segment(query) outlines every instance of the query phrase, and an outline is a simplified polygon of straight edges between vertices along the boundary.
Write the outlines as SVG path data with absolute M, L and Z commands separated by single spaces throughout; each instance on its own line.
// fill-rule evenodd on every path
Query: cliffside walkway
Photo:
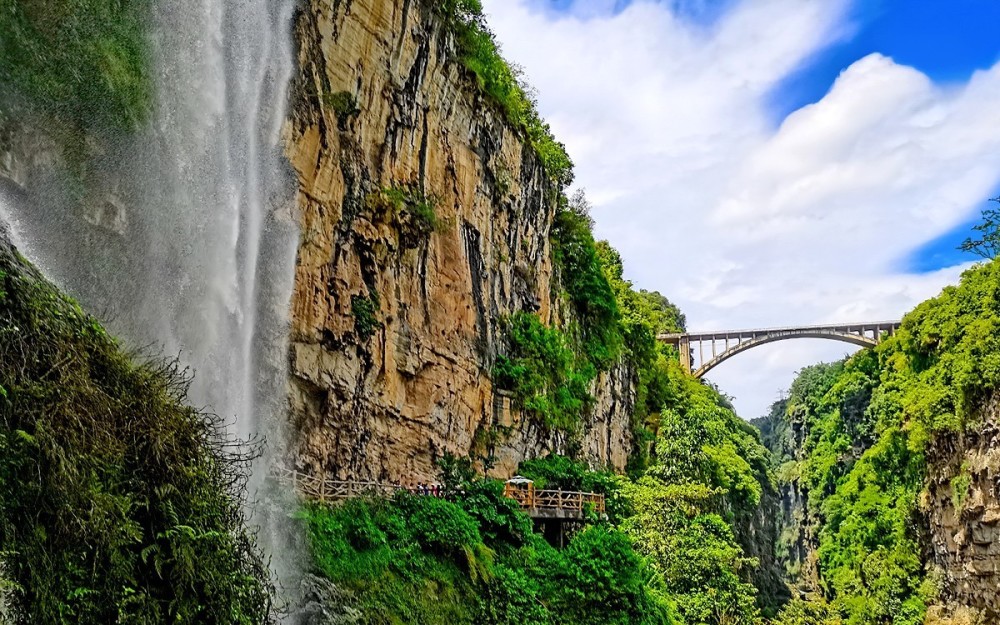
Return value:
M 605 512 L 605 495 L 597 493 L 555 490 L 520 489 L 507 484 L 504 492 L 505 496 L 518 502 L 522 510 L 531 518 L 542 520 L 584 520 L 591 512 L 603 516 Z M 419 495 L 461 499 L 463 492 L 443 491 L 438 495 L 421 493 L 415 488 L 410 488 L 399 485 L 370 481 L 346 481 L 326 479 L 281 468 L 275 475 L 280 480 L 293 485 L 297 493 L 310 500 L 326 503 L 335 503 L 359 496 L 377 496 L 390 497 L 401 490 Z
M 661 334 L 656 339 L 676 346 L 679 352 L 681 366 L 699 379 L 713 368 L 735 355 L 757 346 L 781 340 L 800 338 L 814 338 L 835 340 L 865 347 L 875 346 L 886 336 L 890 336 L 901 326 L 899 321 L 884 321 L 847 324 L 769 328 L 695 333 Z

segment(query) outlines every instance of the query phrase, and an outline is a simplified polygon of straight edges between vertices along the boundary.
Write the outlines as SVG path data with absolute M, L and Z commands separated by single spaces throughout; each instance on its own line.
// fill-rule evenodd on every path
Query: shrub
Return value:
M 149 46 L 145 31 L 149 2 L 145 0 L 47 0 L 4 3 L 0 23 L 0 84 L 12 88 L 32 105 L 73 125 L 135 130 L 148 114 L 152 99 Z
M 534 314 L 519 312 L 507 319 L 505 323 L 506 336 L 509 347 L 508 355 L 499 355 L 494 370 L 494 384 L 501 389 L 511 391 L 518 406 L 550 428 L 568 430 L 575 429 L 583 412 L 588 409 L 592 401 L 588 388 L 595 373 L 588 364 L 579 369 L 576 357 L 559 330 L 545 327 Z
M 401 506 L 407 515 L 408 531 L 416 542 L 425 548 L 443 555 L 458 555 L 471 551 L 475 546 L 482 543 L 477 524 L 473 518 L 462 509 L 458 504 L 435 497 L 419 497 L 404 496 L 396 498 L 395 503 Z
M 322 97 L 322 102 L 333 110 L 340 120 L 345 120 L 360 113 L 356 98 L 350 91 L 340 91 L 333 93 L 325 93 Z
M 583 490 L 586 477 L 590 472 L 588 464 L 559 454 L 550 454 L 546 456 L 522 461 L 519 466 L 518 473 L 533 480 L 537 489 L 560 489 L 574 491 Z
M 837 612 L 830 606 L 825 603 L 794 600 L 787 604 L 773 621 L 773 625 L 841 625 L 842 621 Z
M 968 495 L 968 492 L 972 482 L 967 463 L 963 463 L 959 473 L 951 480 L 952 500 L 956 515 L 960 515 L 962 506 Z
M 449 625 L 472 622 L 476 603 L 469 600 L 474 594 L 470 572 L 463 570 L 464 563 L 450 550 L 444 554 L 438 545 L 424 545 L 412 531 L 412 511 L 419 506 L 411 495 L 403 494 L 392 500 L 378 498 L 354 499 L 337 506 L 311 505 L 303 512 L 308 528 L 310 549 L 317 572 L 355 594 L 357 607 L 361 612 L 361 623 L 368 625 L 423 623 L 430 625 Z M 482 552 L 477 546 L 473 552 Z
M 643 562 L 634 551 L 626 535 L 618 531 L 599 526 L 591 526 L 575 535 L 563 553 L 549 561 L 548 573 L 544 583 L 545 593 L 549 598 L 552 611 L 562 616 L 566 622 L 585 623 L 599 625 L 665 624 L 670 622 L 665 607 L 652 597 L 646 586 L 647 573 Z
M 498 565 L 494 578 L 484 587 L 479 616 L 476 621 L 477 625 L 549 625 L 552 621 L 552 616 L 541 600 L 538 582 L 523 570 L 502 565 Z
M 381 325 L 378 319 L 377 314 L 380 308 L 380 302 L 376 292 L 370 290 L 370 297 L 356 295 L 352 297 L 352 313 L 354 317 L 355 327 L 355 332 L 362 341 L 366 341 L 370 339 Z
M 532 521 L 522 510 L 516 501 L 504 495 L 504 484 L 496 480 L 479 480 L 463 486 L 464 492 L 457 502 L 467 514 L 475 520 L 486 543 L 494 548 L 507 546 L 518 547 L 524 544 L 532 532 Z
M 415 187 L 386 187 L 367 196 L 366 205 L 376 219 L 381 219 L 400 228 L 402 243 L 407 247 L 415 247 L 441 226 L 435 210 L 436 201 L 426 196 Z

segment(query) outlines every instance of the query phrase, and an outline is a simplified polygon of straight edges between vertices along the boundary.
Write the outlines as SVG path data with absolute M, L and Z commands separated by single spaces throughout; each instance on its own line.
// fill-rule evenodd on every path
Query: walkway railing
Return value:
M 508 484 L 505 488 L 505 496 L 516 500 L 524 510 L 552 510 L 583 513 L 587 511 L 591 511 L 601 514 L 605 513 L 605 496 L 599 493 L 556 490 L 532 490 L 513 487 Z
M 278 478 L 293 485 L 298 493 L 309 499 L 325 503 L 332 503 L 365 495 L 391 496 L 400 491 L 432 496 L 448 497 L 452 496 L 461 497 L 462 493 L 454 493 L 443 489 L 419 491 L 415 488 L 408 488 L 400 485 L 369 481 L 344 481 L 327 479 L 286 469 L 280 469 L 275 472 Z M 518 502 L 523 510 L 531 515 L 533 511 L 553 511 L 577 514 L 581 516 L 587 512 L 605 514 L 605 496 L 599 493 L 555 490 L 537 490 L 514 487 L 507 483 L 505 487 L 504 495 Z

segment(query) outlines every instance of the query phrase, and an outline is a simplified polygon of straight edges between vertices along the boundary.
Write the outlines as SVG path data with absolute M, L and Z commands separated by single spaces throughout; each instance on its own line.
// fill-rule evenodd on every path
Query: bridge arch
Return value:
M 901 323 L 895 321 L 852 324 L 790 327 L 699 333 L 667 334 L 658 335 L 658 339 L 678 347 L 682 367 L 696 378 L 700 378 L 716 366 L 738 354 L 758 346 L 778 341 L 799 338 L 813 338 L 835 340 L 865 347 L 877 345 L 886 336 L 892 335 Z M 706 346 L 709 353 L 706 358 Z

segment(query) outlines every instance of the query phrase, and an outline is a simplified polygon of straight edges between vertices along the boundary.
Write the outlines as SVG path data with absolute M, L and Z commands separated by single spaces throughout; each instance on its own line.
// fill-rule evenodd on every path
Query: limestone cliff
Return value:
M 555 276 L 550 257 L 549 235 L 559 189 L 546 176 L 538 157 L 478 90 L 473 77 L 456 59 L 455 42 L 429 2 L 412 0 L 315 0 L 305 4 L 295 19 L 299 72 L 294 81 L 292 113 L 286 127 L 287 154 L 299 178 L 302 237 L 296 268 L 291 352 L 292 402 L 299 468 L 345 478 L 414 481 L 435 476 L 434 459 L 444 453 L 495 458 L 494 475 L 509 476 L 521 459 L 568 446 L 568 436 L 551 433 L 511 410 L 509 399 L 492 389 L 491 371 L 502 344 L 501 319 L 517 310 L 535 311 L 549 324 L 570 315 L 552 295 Z M 598 377 L 593 392 L 597 402 L 578 442 L 586 458 L 597 465 L 623 468 L 631 445 L 629 419 L 634 399 L 632 372 L 622 366 Z
M 929 551 L 933 563 L 944 573 L 942 601 L 946 604 L 979 610 L 991 623 L 1000 617 L 1000 405 L 996 395 L 982 409 L 982 423 L 962 434 L 943 435 L 936 438 L 928 455 L 929 479 L 922 503 L 928 522 Z
M 819 521 L 808 506 L 808 489 L 797 480 L 794 469 L 805 457 L 806 424 L 800 412 L 787 413 L 788 401 L 783 399 L 773 404 L 769 415 L 750 421 L 761 433 L 762 441 L 771 453 L 778 480 L 774 522 L 775 527 L 776 563 L 781 570 L 785 582 L 794 598 L 808 599 L 820 596 L 820 585 L 817 554 Z

